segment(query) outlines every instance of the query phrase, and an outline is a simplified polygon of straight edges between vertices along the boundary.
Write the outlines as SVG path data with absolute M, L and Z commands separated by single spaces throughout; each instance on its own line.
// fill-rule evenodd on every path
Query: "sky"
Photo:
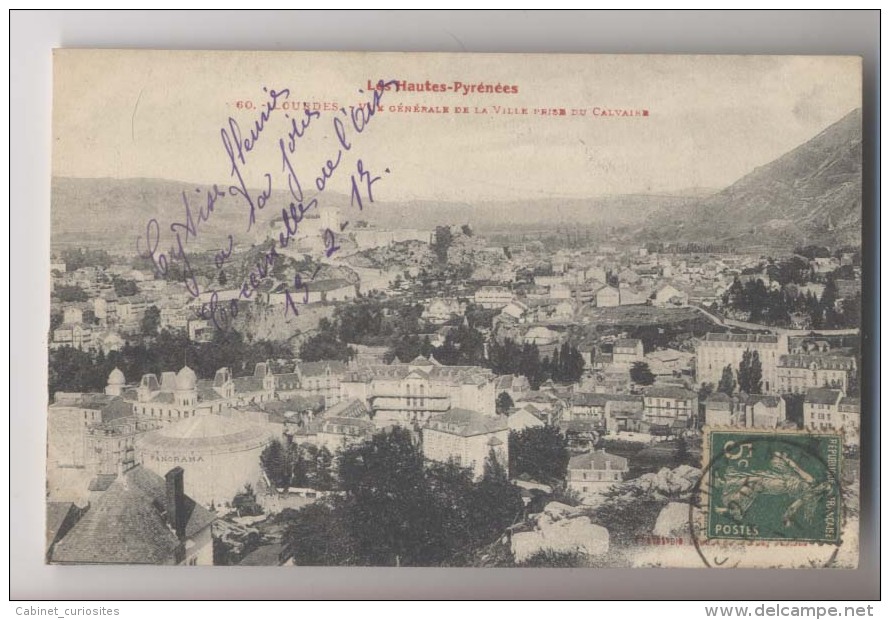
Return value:
M 694 188 L 720 189 L 804 142 L 861 105 L 861 65 L 856 57 L 508 55 L 122 51 L 57 50 L 54 64 L 53 171 L 55 176 L 171 179 L 195 183 L 227 185 L 236 181 L 220 135 L 233 118 L 247 137 L 271 91 L 284 91 L 240 169 L 248 187 L 261 188 L 269 182 L 274 189 L 288 189 L 278 140 L 286 139 L 291 120 L 306 113 L 283 108 L 304 101 L 340 106 L 368 101 L 367 80 L 396 79 L 418 83 L 515 85 L 517 93 L 385 92 L 379 102 L 384 108 L 359 133 L 342 112 L 321 109 L 296 144 L 290 160 L 302 186 L 308 188 L 339 149 L 334 120 L 338 115 L 347 123 L 349 145 L 324 190 L 349 193 L 358 161 L 382 181 L 373 185 L 376 198 L 391 200 L 427 199 L 468 202 L 554 197 L 584 197 L 630 193 L 678 193 Z M 399 113 L 398 106 L 448 106 L 448 113 Z M 595 109 L 646 111 L 646 116 L 596 116 Z M 566 116 L 534 115 L 535 108 L 565 108 Z M 496 114 L 494 107 L 526 109 L 529 114 Z M 237 104 L 252 100 L 253 111 Z M 466 107 L 469 113 L 455 113 L 455 106 Z

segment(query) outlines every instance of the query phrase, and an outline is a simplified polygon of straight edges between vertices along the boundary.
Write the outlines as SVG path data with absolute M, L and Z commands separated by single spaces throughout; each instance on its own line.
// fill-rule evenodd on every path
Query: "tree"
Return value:
M 786 419 L 800 427 L 802 427 L 804 422 L 803 409 L 805 395 L 803 394 L 790 393 L 782 396 L 785 402 L 786 408 Z
M 391 430 L 375 434 L 370 440 L 347 448 L 342 452 L 339 462 L 340 485 L 346 499 L 347 523 L 354 536 L 357 554 L 367 563 L 380 566 L 427 565 L 434 550 L 429 547 L 436 544 L 429 535 L 435 519 L 424 474 L 423 455 L 407 429 L 395 427 Z
M 634 362 L 630 371 L 630 378 L 636 383 L 640 385 L 652 385 L 655 381 L 655 376 L 646 362 Z
M 258 504 L 255 492 L 249 482 L 243 489 L 237 493 L 233 499 L 232 504 L 233 508 L 238 512 L 239 516 L 254 516 L 261 515 L 263 511 L 262 507 Z
M 718 392 L 722 392 L 731 397 L 737 385 L 733 370 L 731 365 L 727 365 L 722 372 L 721 378 L 718 384 L 717 389 Z
M 144 336 L 153 336 L 157 334 L 160 328 L 160 311 L 156 306 L 152 305 L 146 309 L 141 322 L 141 329 Z
M 825 328 L 835 328 L 840 322 L 837 312 L 835 308 L 838 299 L 839 293 L 836 282 L 834 278 L 829 278 L 823 291 L 820 301 L 821 308 L 824 314 Z
M 738 373 L 738 385 L 740 390 L 748 394 L 760 394 L 762 391 L 762 368 L 758 352 L 756 351 L 746 350 L 743 354 Z
M 133 296 L 139 293 L 138 286 L 134 280 L 119 278 L 115 278 L 113 284 L 115 293 L 118 297 Z
M 318 451 L 315 460 L 315 474 L 316 476 L 314 488 L 325 491 L 334 489 L 336 485 L 336 479 L 333 473 L 333 465 L 334 457 L 327 447 L 323 446 Z
M 619 545 L 636 545 L 641 536 L 651 535 L 657 519 L 663 507 L 667 504 L 668 500 L 643 489 L 632 482 L 616 486 L 604 493 L 604 501 L 595 508 L 591 517 L 592 521 L 609 529 L 610 545 L 614 542 Z
M 227 284 L 228 279 L 224 270 L 220 270 L 219 273 L 218 278 L 218 282 L 220 286 L 226 286 Z
M 703 382 L 700 387 L 698 391 L 698 397 L 699 401 L 703 403 L 710 395 L 714 393 L 715 387 L 713 383 L 707 382 Z
M 438 259 L 439 263 L 446 263 L 448 258 L 448 250 L 453 241 L 453 237 L 450 226 L 437 226 L 434 235 L 434 241 L 432 245 L 434 251 Z
M 684 436 L 680 436 L 677 440 L 676 449 L 673 458 L 675 466 L 684 464 L 688 465 L 689 453 L 687 440 Z
M 698 425 L 700 426 L 705 416 L 706 400 L 715 392 L 715 385 L 710 382 L 703 382 L 698 391 Z
M 509 474 L 512 479 L 525 473 L 532 478 L 543 483 L 560 481 L 565 478 L 569 457 L 569 453 L 566 439 L 556 426 L 547 425 L 536 427 L 531 427 L 518 431 L 511 431 L 509 437 Z
M 470 523 L 476 543 L 491 543 L 523 513 L 524 504 L 519 489 L 511 483 L 507 468 L 492 448 L 485 462 L 482 477 L 472 494 Z
M 264 472 L 272 485 L 276 487 L 289 487 L 291 483 L 291 470 L 288 457 L 284 448 L 279 440 L 275 439 L 266 446 L 260 456 L 260 462 Z
M 435 359 L 444 365 L 481 365 L 485 360 L 484 354 L 485 350 L 485 339 L 481 332 L 472 327 L 461 324 L 457 329 L 451 330 L 446 336 L 445 341 L 441 347 L 436 348 L 434 353 Z
M 464 224 L 461 226 L 461 230 L 464 236 L 470 237 L 474 235 L 472 229 L 469 224 Z
M 496 400 L 496 413 L 499 415 L 505 415 L 514 407 L 514 402 L 509 393 L 502 391 L 498 396 Z
M 346 566 L 358 563 L 355 548 L 355 541 L 346 519 L 347 513 L 344 502 L 338 498 L 317 501 L 299 509 L 291 519 L 284 532 L 283 541 L 291 553 L 296 564 L 304 566 L 330 566 L 337 565 Z
M 571 346 L 568 342 L 564 342 L 559 349 L 555 350 L 552 359 L 545 366 L 551 378 L 555 381 L 563 383 L 574 383 L 578 381 L 583 374 L 585 363 L 583 357 L 575 346 Z
M 66 303 L 79 302 L 84 302 L 90 298 L 83 289 L 76 285 L 71 286 L 65 285 L 54 287 L 53 295 L 61 301 Z
M 299 354 L 302 361 L 311 361 L 332 360 L 349 361 L 354 355 L 354 350 L 343 341 L 338 338 L 336 331 L 328 318 L 322 318 L 319 322 L 317 333 L 311 336 L 302 343 L 299 350 Z

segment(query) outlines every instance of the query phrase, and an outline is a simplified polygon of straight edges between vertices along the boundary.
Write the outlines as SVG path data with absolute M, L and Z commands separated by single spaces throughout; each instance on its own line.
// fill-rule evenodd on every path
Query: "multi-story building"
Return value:
M 645 421 L 651 425 L 667 426 L 674 428 L 686 427 L 691 423 L 698 410 L 698 397 L 696 393 L 681 387 L 673 386 L 656 386 L 647 388 L 643 396 L 643 416 Z
M 53 331 L 53 340 L 49 348 L 73 347 L 74 349 L 86 350 L 92 349 L 94 345 L 93 341 L 94 337 L 93 329 L 88 325 L 77 323 L 63 323 Z
M 633 338 L 623 338 L 616 341 L 613 346 L 613 363 L 629 365 L 637 361 L 642 361 L 644 354 L 644 349 L 642 340 Z
M 620 296 L 619 289 L 611 286 L 603 286 L 595 291 L 594 294 L 595 303 L 597 307 L 614 307 L 620 305 Z
M 446 413 L 430 417 L 422 431 L 424 457 L 432 461 L 445 462 L 452 461 L 462 467 L 470 468 L 475 478 L 480 478 L 484 472 L 485 463 L 492 452 L 500 463 L 506 466 L 508 459 L 508 443 L 509 427 L 505 416 L 494 417 L 462 408 L 454 408 Z
M 629 470 L 628 462 L 626 458 L 607 453 L 603 449 L 571 457 L 569 462 L 566 481 L 568 489 L 577 493 L 581 498 L 583 503 L 587 503 L 610 487 L 621 482 Z
M 366 418 L 326 416 L 314 424 L 315 438 L 315 444 L 319 447 L 324 447 L 333 453 L 340 449 L 359 443 L 371 437 L 375 429 L 375 424 Z
M 813 430 L 843 430 L 845 446 L 859 446 L 860 416 L 860 402 L 858 398 L 846 397 L 840 390 L 823 388 L 812 388 L 807 391 L 804 399 L 803 416 L 804 427 Z
M 94 316 L 101 321 L 107 323 L 114 323 L 117 319 L 117 296 L 112 292 L 97 296 L 93 301 Z
M 172 304 L 167 303 L 160 308 L 160 325 L 161 329 L 178 330 L 188 330 L 189 320 L 192 314 L 186 305 Z
M 474 294 L 474 303 L 486 309 L 495 309 L 502 308 L 511 302 L 513 298 L 513 293 L 507 287 L 493 286 L 482 286 Z
M 789 354 L 780 356 L 777 368 L 778 391 L 782 393 L 805 393 L 809 388 L 827 387 L 841 390 L 847 393 L 851 377 L 856 373 L 856 358 L 851 356 L 812 354 Z
M 133 327 L 138 326 L 142 319 L 147 309 L 151 304 L 147 298 L 140 294 L 131 296 L 119 297 L 117 301 L 117 318 L 122 324 Z
M 786 408 L 784 399 L 775 395 L 740 395 L 731 397 L 721 392 L 710 395 L 705 403 L 705 423 L 709 426 L 727 426 L 743 428 L 777 428 L 786 421 Z
M 343 362 L 332 360 L 326 360 L 315 362 L 297 362 L 293 373 L 284 373 L 275 375 L 275 385 L 276 393 L 281 397 L 301 396 L 309 398 L 319 396 L 324 398 L 325 407 L 330 407 L 340 402 L 340 384 L 348 369 L 347 364 Z
M 652 296 L 652 305 L 663 307 L 674 305 L 684 305 L 688 303 L 688 294 L 669 284 L 665 284 L 656 289 Z
M 463 305 L 458 301 L 454 299 L 436 298 L 429 301 L 426 305 L 422 317 L 433 323 L 443 323 L 452 318 L 462 316 L 464 309 Z
M 75 467 L 85 467 L 94 454 L 88 450 L 87 441 L 88 430 L 93 426 L 99 425 L 132 415 L 132 406 L 117 395 L 111 394 L 90 394 L 57 392 L 54 396 L 54 401 L 48 408 L 47 460 L 49 469 Z
M 764 393 L 773 393 L 779 390 L 778 374 L 777 370 L 780 356 L 788 353 L 788 340 L 786 336 L 773 334 L 752 334 L 708 333 L 696 349 L 696 380 L 699 384 L 708 382 L 718 385 L 725 366 L 731 366 L 736 374 L 745 351 L 756 351 L 761 365 L 762 375 L 762 389 Z
M 444 366 L 432 360 L 419 357 L 407 364 L 375 365 L 360 367 L 348 371 L 341 381 L 341 400 L 357 398 L 367 402 L 375 423 L 380 426 L 391 424 L 421 424 L 432 416 L 456 407 L 472 410 L 487 415 L 495 416 L 495 377 L 490 370 L 475 366 Z

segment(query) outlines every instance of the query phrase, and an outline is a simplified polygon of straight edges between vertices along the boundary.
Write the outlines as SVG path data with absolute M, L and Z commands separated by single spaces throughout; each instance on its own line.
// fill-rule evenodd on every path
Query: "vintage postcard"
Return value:
M 56 50 L 54 68 L 46 525 L 46 562 L 59 564 L 300 566 L 850 568 L 858 565 L 862 187 L 861 62 L 857 57 L 438 54 L 105 50 Z

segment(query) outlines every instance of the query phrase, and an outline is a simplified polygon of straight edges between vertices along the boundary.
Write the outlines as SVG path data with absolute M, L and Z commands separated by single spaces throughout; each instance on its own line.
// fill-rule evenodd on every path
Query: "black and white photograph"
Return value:
M 60 49 L 54 51 L 46 464 L 46 564 L 547 568 L 857 568 L 860 550 L 860 434 L 863 381 L 862 59 L 854 56 L 633 55 L 195 51 Z

